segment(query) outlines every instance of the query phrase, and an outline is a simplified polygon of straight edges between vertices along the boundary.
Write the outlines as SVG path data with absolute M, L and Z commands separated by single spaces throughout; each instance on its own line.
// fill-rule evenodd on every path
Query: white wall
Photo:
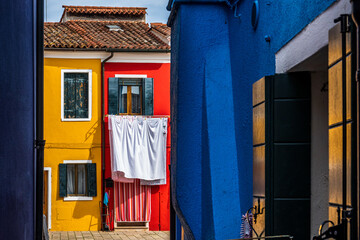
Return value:
M 328 80 L 327 71 L 324 72 L 313 72 L 311 75 L 312 78 L 311 83 L 311 129 L 311 237 L 318 234 L 318 229 L 322 222 L 328 219 L 328 194 L 329 196 L 328 185 L 329 168 L 328 159 L 328 91 L 322 92 L 321 90 L 323 86 Z

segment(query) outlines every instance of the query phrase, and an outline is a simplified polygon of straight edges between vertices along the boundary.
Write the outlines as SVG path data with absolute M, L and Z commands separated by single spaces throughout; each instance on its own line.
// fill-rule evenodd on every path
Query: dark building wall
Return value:
M 172 107 L 173 178 L 176 209 L 188 240 L 192 237 L 199 239 L 222 239 L 239 237 L 240 229 L 240 218 L 252 205 L 251 197 L 252 193 L 252 84 L 263 76 L 275 74 L 275 53 L 321 13 L 330 6 L 335 0 L 310 0 L 278 1 L 272 0 L 260 1 L 260 19 L 255 31 L 251 24 L 251 13 L 252 1 L 239 1 L 236 11 L 242 15 L 234 18 L 234 11 L 227 3 L 235 1 L 202 1 L 180 0 L 173 3 L 170 23 L 172 30 L 172 71 L 171 75 Z M 270 36 L 270 42 L 265 41 L 265 35 Z
M 1 32 L 0 41 L 2 48 L 2 55 L 0 59 L 1 88 L 0 89 L 0 107 L 1 111 L 0 120 L 0 134 L 1 138 L 0 151 L 0 183 L 1 187 L 0 204 L 0 239 L 33 239 L 34 235 L 34 129 L 34 70 L 35 66 L 34 51 L 34 33 L 35 21 L 34 12 L 35 0 L 13 0 L 11 1 L 1 1 L 0 6 L 0 34 Z

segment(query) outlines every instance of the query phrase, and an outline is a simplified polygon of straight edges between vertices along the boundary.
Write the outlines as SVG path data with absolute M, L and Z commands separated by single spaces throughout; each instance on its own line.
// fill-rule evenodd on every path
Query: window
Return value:
M 109 78 L 108 91 L 108 113 L 115 115 L 119 114 L 134 115 L 153 115 L 153 78 Z
M 62 121 L 91 121 L 91 101 L 92 77 L 92 70 L 62 70 L 61 95 L 61 115 Z
M 59 164 L 59 193 L 60 197 L 64 197 L 64 200 L 92 200 L 92 197 L 97 195 L 96 172 L 96 164 L 91 162 L 91 160 L 65 160 L 63 164 Z
M 67 164 L 67 195 L 70 196 L 85 196 L 86 192 L 86 165 L 84 164 Z

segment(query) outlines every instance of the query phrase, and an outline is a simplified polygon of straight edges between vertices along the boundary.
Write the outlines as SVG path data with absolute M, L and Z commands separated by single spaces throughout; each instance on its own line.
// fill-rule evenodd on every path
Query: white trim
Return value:
M 63 160 L 63 163 L 66 164 L 79 164 L 92 163 L 92 160 Z
M 292 68 L 311 56 L 327 45 L 328 45 L 328 32 L 335 24 L 333 20 L 341 15 L 339 14 L 347 14 L 351 13 L 351 4 L 349 0 L 340 0 L 337 1 L 325 11 L 314 20 L 310 23 L 298 34 L 289 42 L 285 45 L 275 54 L 276 66 L 276 73 L 283 73 L 288 71 Z
M 156 52 L 115 52 L 113 57 L 107 62 L 114 63 L 170 63 L 170 53 Z M 45 58 L 49 58 L 72 59 L 98 59 L 103 60 L 107 58 L 110 54 L 109 52 L 101 51 L 63 51 L 45 50 L 44 55 Z
M 147 78 L 147 75 L 143 75 L 129 74 L 115 74 L 115 78 Z
M 61 121 L 66 122 L 74 122 L 87 121 L 91 121 L 92 115 L 92 70 L 90 69 L 62 69 L 61 72 Z M 88 73 L 88 118 L 72 118 L 70 119 L 64 118 L 64 73 Z
M 89 201 L 93 200 L 93 197 L 83 196 L 67 196 L 69 197 L 64 197 L 64 201 Z
M 48 210 L 47 208 L 48 216 L 48 229 L 51 229 L 51 192 L 52 194 L 51 181 L 52 178 L 51 173 L 51 167 L 44 167 L 44 171 L 48 171 L 48 197 L 47 195 L 48 201 Z

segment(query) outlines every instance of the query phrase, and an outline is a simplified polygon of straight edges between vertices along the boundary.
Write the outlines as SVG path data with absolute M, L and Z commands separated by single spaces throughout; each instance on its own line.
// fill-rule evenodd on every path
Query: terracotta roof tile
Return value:
M 61 23 L 45 23 L 44 28 L 44 47 L 52 49 L 67 48 L 86 48 L 101 49 L 106 48 L 136 50 L 169 50 L 170 46 L 153 34 L 147 24 L 143 22 L 117 21 L 100 21 L 78 20 L 74 20 Z M 107 25 L 114 25 L 121 28 L 117 31 L 110 31 Z
M 151 23 L 151 27 L 153 31 L 154 30 L 161 34 L 165 37 L 169 37 L 171 33 L 171 28 L 166 25 L 167 24 L 159 23 Z
M 103 7 L 93 6 L 95 7 L 89 6 L 68 6 L 64 5 L 63 8 L 64 8 L 64 12 L 74 13 L 89 14 L 99 14 L 126 15 L 145 15 L 146 13 L 146 9 L 148 8 L 128 7 Z

